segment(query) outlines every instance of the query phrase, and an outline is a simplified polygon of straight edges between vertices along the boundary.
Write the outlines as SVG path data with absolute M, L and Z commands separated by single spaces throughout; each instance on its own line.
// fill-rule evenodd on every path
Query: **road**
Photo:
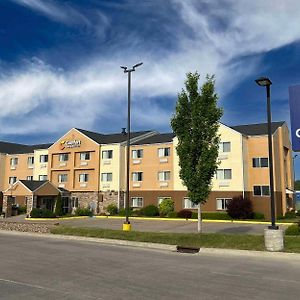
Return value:
M 207 254 L 193 255 L 133 248 L 122 246 L 104 245 L 97 243 L 54 239 L 6 234 L 0 233 L 1 254 L 0 259 L 0 299 L 40 299 L 132 299 L 265 299 L 298 299 L 300 292 L 300 261 L 294 261 L 290 258 L 286 259 L 263 257 L 242 257 L 225 255 Z

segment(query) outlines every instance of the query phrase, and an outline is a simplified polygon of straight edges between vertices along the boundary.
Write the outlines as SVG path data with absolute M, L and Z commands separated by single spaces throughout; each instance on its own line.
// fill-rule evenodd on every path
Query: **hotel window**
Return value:
M 132 181 L 143 181 L 143 172 L 132 172 Z
M 170 156 L 170 147 L 166 147 L 168 148 L 159 148 L 158 151 L 158 156 L 161 157 L 166 157 Z
M 219 152 L 223 153 L 226 152 L 231 152 L 231 142 L 220 142 L 219 145 Z
M 80 154 L 80 160 L 90 160 L 90 152 L 83 152 L 81 153 Z
M 259 168 L 268 167 L 268 158 L 253 158 L 252 160 L 252 164 L 254 168 Z
M 225 210 L 227 209 L 227 205 L 229 202 L 229 201 L 233 200 L 230 198 L 217 198 L 216 201 L 216 209 L 219 210 Z
M 59 160 L 60 162 L 64 162 L 68 161 L 69 155 L 70 154 L 65 153 L 63 154 L 59 154 Z
M 28 176 L 27 175 L 26 180 L 31 181 L 33 180 L 33 176 Z
M 112 159 L 113 157 L 113 150 L 103 150 L 102 153 L 102 159 Z
M 132 158 L 134 159 L 138 158 L 142 158 L 143 156 L 143 150 L 141 149 L 137 149 L 139 150 L 132 150 Z
M 68 178 L 68 175 L 66 174 L 59 174 L 58 177 L 58 182 L 61 183 L 67 182 Z
M 89 174 L 83 173 L 84 174 L 79 174 L 79 182 L 88 182 L 89 178 Z
M 28 165 L 33 165 L 34 163 L 34 157 L 28 157 L 27 162 Z
M 9 177 L 9 183 L 10 185 L 14 184 L 17 180 L 17 177 L 13 176 L 14 177 Z
M 166 200 L 171 200 L 171 197 L 158 197 L 158 205 L 160 205 L 161 204 L 163 200 L 168 199 Z
M 186 209 L 193 209 L 198 208 L 198 205 L 194 204 L 188 197 L 185 197 L 183 201 L 183 208 Z
M 106 182 L 111 182 L 112 180 L 112 173 L 101 173 L 101 181 Z
M 143 198 L 141 197 L 132 197 L 131 200 L 131 207 L 143 207 Z
M 160 171 L 162 172 L 158 172 L 158 180 L 161 181 L 166 181 L 170 180 L 170 171 Z
M 18 158 L 11 158 L 10 161 L 10 166 L 14 166 L 18 165 Z
M 71 200 L 71 207 L 73 208 L 77 208 L 79 205 L 78 206 L 79 202 L 78 204 L 79 200 L 78 202 L 78 197 L 72 197 Z
M 230 169 L 218 169 L 216 173 L 216 179 L 223 180 L 228 180 L 232 179 L 232 170 Z
M 48 155 L 40 155 L 40 163 L 44 163 L 48 162 Z
M 39 181 L 43 181 L 47 180 L 47 175 L 39 175 Z
M 253 192 L 254 196 L 269 196 L 270 194 L 270 190 L 269 186 L 261 185 L 263 186 L 254 186 L 253 188 Z

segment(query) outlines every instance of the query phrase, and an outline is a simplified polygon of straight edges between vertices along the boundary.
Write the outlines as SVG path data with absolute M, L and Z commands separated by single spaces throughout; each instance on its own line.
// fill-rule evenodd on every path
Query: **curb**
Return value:
M 47 238 L 59 240 L 65 240 L 85 242 L 90 242 L 107 245 L 120 246 L 125 246 L 156 250 L 172 252 L 177 252 L 177 245 L 161 244 L 157 243 L 139 242 L 123 240 L 98 238 L 77 236 L 67 235 L 52 234 L 24 232 L 14 231 L 0 230 L 0 234 L 3 234 L 19 236 L 25 236 L 43 238 Z M 218 256 L 225 255 L 230 256 L 245 257 L 245 256 L 257 258 L 270 258 L 287 259 L 300 260 L 300 253 L 276 252 L 259 251 L 249 250 L 228 249 L 218 248 L 206 248 L 204 247 L 200 249 L 199 253 L 193 254 L 182 254 L 185 255 L 192 255 L 201 256 L 202 254 L 207 255 Z

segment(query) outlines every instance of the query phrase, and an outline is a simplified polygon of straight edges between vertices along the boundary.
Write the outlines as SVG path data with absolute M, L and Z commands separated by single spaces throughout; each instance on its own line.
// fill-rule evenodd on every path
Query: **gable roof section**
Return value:
M 168 143 L 172 142 L 175 135 L 174 133 L 164 133 L 162 134 L 158 133 L 156 134 L 145 138 L 140 140 L 133 143 L 131 144 L 134 145 L 138 145 L 151 144 Z
M 268 124 L 266 123 L 261 123 L 259 124 L 253 124 L 245 125 L 231 126 L 231 128 L 243 134 L 243 135 L 254 136 L 263 135 L 267 135 L 268 133 Z M 280 122 L 272 122 L 271 126 L 272 130 L 272 134 L 274 134 L 279 127 L 284 126 L 282 125 L 286 122 L 282 121 Z
M 47 182 L 48 181 L 39 181 L 35 180 L 31 181 L 27 180 L 20 180 L 21 183 L 25 186 L 31 191 L 34 191 L 39 188 Z
M 32 153 L 37 149 L 47 149 L 53 144 L 45 144 L 29 145 L 14 143 L 0 141 L 0 153 L 13 154 L 19 154 Z

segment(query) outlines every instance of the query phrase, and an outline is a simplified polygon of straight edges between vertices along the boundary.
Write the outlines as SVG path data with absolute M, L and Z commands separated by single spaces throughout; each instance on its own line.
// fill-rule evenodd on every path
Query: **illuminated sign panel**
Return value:
M 297 85 L 289 87 L 289 94 L 290 110 L 291 124 L 292 144 L 293 151 L 300 151 L 300 85 Z

